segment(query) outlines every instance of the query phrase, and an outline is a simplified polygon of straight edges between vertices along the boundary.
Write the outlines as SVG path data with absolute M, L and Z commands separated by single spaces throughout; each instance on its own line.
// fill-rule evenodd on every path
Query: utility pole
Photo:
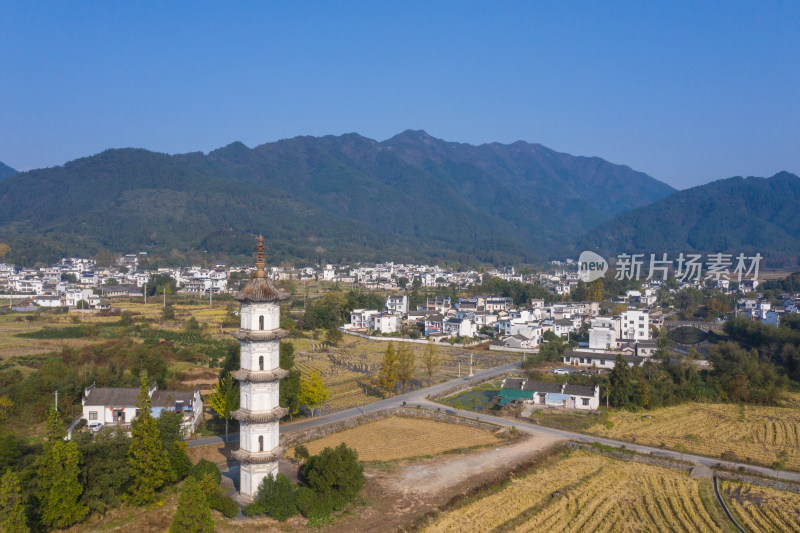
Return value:
M 144 304 L 146 307 L 147 303 L 147 283 L 145 283 L 144 286 Z
M 163 307 L 166 307 L 166 285 L 164 285 L 163 290 Z
M 461 376 L 461 366 L 462 364 L 460 360 L 458 362 L 458 377 L 460 380 Z
M 57 412 L 58 410 L 58 390 L 56 390 L 55 393 L 55 408 Z
M 213 307 L 212 292 L 211 288 L 209 288 L 209 306 L 212 307 Z
M 470 373 L 469 378 L 471 382 L 473 379 L 474 374 L 473 373 L 473 353 L 470 353 Z

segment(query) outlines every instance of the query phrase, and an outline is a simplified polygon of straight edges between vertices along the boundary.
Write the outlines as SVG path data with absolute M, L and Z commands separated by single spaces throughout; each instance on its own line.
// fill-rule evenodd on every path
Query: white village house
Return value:
M 131 422 L 135 419 L 139 412 L 136 406 L 136 399 L 139 388 L 99 388 L 93 385 L 84 390 L 82 418 L 91 426 L 117 426 L 130 427 Z M 153 383 L 150 388 L 149 393 L 151 401 L 152 415 L 158 419 L 163 409 L 183 413 L 184 417 L 183 427 L 187 434 L 191 434 L 202 416 L 203 410 L 203 403 L 198 387 L 193 391 L 158 390 L 157 384 Z

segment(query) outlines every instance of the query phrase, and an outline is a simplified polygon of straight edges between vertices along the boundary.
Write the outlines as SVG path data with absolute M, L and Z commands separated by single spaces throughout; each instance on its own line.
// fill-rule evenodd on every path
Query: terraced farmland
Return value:
M 706 532 L 729 531 L 729 524 L 714 500 L 710 480 L 693 480 L 684 472 L 633 462 L 623 461 L 584 452 L 572 452 L 569 456 L 556 459 L 513 481 L 497 492 L 444 514 L 424 531 L 434 533 L 465 531 L 579 531 L 605 532 L 612 531 L 667 531 Z
M 319 453 L 326 447 L 334 447 L 342 443 L 358 451 L 359 459 L 365 461 L 386 461 L 437 454 L 455 450 L 500 443 L 501 439 L 488 430 L 460 425 L 415 418 L 394 416 L 345 430 L 304 444 L 312 455 Z
M 742 526 L 752 533 L 763 532 L 779 532 L 800 531 L 800 494 L 731 481 L 722 481 L 720 488 L 731 511 Z
M 609 419 L 614 427 L 595 426 L 588 430 L 593 433 L 615 439 L 675 449 L 684 449 L 698 454 L 771 466 L 785 450 L 787 467 L 800 470 L 800 395 L 787 395 L 784 407 L 741 406 L 729 404 L 702 404 L 692 403 L 655 410 L 647 413 L 622 411 L 611 414 Z

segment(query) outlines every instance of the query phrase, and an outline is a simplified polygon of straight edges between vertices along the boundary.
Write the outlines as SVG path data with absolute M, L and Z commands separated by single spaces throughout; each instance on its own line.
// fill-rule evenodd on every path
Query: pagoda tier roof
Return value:
M 265 270 L 265 249 L 263 236 L 258 236 L 256 269 L 254 276 L 244 287 L 241 291 L 233 292 L 233 297 L 242 302 L 251 302 L 255 303 L 268 302 L 275 302 L 289 298 L 289 292 L 275 286 L 267 276 Z
M 278 461 L 284 454 L 287 449 L 281 445 L 272 450 L 264 452 L 251 452 L 240 448 L 232 452 L 232 457 L 244 463 L 266 463 Z
M 277 369 L 266 371 L 254 371 L 243 369 L 231 372 L 232 377 L 238 381 L 251 382 L 270 382 L 279 380 L 288 375 L 288 371 L 278 368 Z
M 281 329 L 265 330 L 256 330 L 240 329 L 230 333 L 233 337 L 240 341 L 263 341 L 278 340 L 287 336 L 289 332 L 286 330 Z
M 241 408 L 235 411 L 231 412 L 231 416 L 240 422 L 249 423 L 266 423 L 278 421 L 288 413 L 288 408 L 277 407 L 269 411 L 252 411 Z

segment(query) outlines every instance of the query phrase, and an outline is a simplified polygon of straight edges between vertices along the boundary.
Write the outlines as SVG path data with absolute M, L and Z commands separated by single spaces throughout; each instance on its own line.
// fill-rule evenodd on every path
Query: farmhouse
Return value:
M 122 426 L 128 428 L 139 412 L 135 404 L 139 388 L 98 388 L 93 385 L 86 389 L 82 400 L 83 408 L 82 418 L 91 426 Z M 184 417 L 183 426 L 186 433 L 191 434 L 202 415 L 203 409 L 202 399 L 198 387 L 193 391 L 158 390 L 157 384 L 153 383 L 149 391 L 153 416 L 157 418 L 165 410 L 183 413 Z
M 503 381 L 502 387 L 497 396 L 499 406 L 503 406 L 513 403 L 525 403 L 555 408 L 592 410 L 599 408 L 599 386 L 589 387 L 556 383 L 547 383 L 514 378 L 508 378 Z
M 597 352 L 567 349 L 564 353 L 563 358 L 563 362 L 569 365 L 612 369 L 618 356 L 622 357 L 628 362 L 629 366 L 641 366 L 647 358 L 627 353 Z

